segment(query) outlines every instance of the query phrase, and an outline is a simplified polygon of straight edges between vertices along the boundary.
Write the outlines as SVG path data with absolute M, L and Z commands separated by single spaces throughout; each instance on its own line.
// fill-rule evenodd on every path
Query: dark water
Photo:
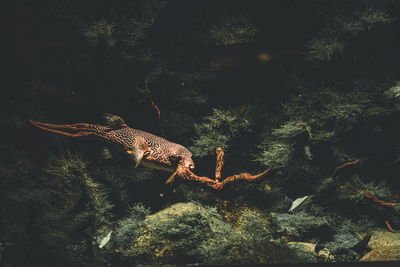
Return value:
M 399 179 L 400 165 L 400 53 L 400 1 L 394 1 L 33 1 L 13 1 L 6 9 L 7 68 L 2 88 L 0 124 L 0 200 L 0 264 L 6 266 L 103 266 L 221 264 L 263 264 L 313 262 L 398 261 L 400 257 Z M 170 184 L 164 183 L 172 173 L 139 166 L 122 151 L 107 160 L 101 157 L 102 149 L 111 145 L 99 137 L 69 137 L 37 128 L 29 123 L 30 119 L 53 124 L 87 123 L 104 125 L 103 113 L 117 114 L 130 127 L 143 130 L 184 146 L 192 152 L 196 175 L 215 179 L 216 148 L 221 147 L 225 153 L 221 179 L 242 173 L 258 174 L 269 168 L 269 174 L 253 181 L 232 181 L 217 190 L 198 181 L 189 181 L 178 177 Z

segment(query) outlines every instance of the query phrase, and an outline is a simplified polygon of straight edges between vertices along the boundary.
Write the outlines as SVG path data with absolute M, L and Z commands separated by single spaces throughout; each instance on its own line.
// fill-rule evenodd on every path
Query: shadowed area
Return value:
M 269 1 L 217 0 L 86 0 L 14 0 L 4 4 L 5 68 L 0 103 L 0 266 L 133 266 L 262 264 L 376 261 L 380 263 L 399 260 L 400 199 L 398 177 L 400 166 L 400 82 L 400 1 L 362 0 L 273 0 Z

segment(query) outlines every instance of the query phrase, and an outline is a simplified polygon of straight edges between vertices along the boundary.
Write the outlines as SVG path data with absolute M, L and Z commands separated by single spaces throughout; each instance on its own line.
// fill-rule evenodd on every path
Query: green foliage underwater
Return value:
M 246 1 L 138 0 L 134 1 L 14 0 L 7 5 L 5 39 L 8 46 L 4 60 L 8 66 L 2 84 L 0 109 L 0 266 L 69 266 L 204 265 L 377 261 L 400 261 L 400 1 L 396 0 L 297 0 Z M 72 138 L 41 130 L 28 123 L 29 119 L 58 124 L 99 123 L 103 113 L 118 114 L 131 127 L 149 132 L 185 146 L 192 152 L 196 175 L 211 177 L 215 174 L 215 149 L 220 146 L 226 154 L 221 177 L 247 172 L 255 174 L 271 168 L 269 175 L 252 182 L 240 181 L 230 184 L 218 191 L 199 183 L 177 179 L 171 184 L 165 184 L 169 173 L 140 166 L 136 168 L 131 160 L 118 153 L 108 160 L 98 155 L 106 143 L 96 138 Z

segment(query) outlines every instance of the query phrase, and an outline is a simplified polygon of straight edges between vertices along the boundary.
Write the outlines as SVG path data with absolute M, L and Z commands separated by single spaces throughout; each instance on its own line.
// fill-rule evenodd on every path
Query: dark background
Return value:
M 14 251 L 5 255 L 7 266 L 14 266 L 16 255 L 24 255 L 29 263 L 54 264 L 60 257 L 66 262 L 70 262 L 69 256 L 56 254 L 46 261 L 41 258 L 58 239 L 47 237 L 45 228 L 37 228 L 47 210 L 41 200 L 47 197 L 50 180 L 42 179 L 52 159 L 61 160 L 77 152 L 88 165 L 87 170 L 93 179 L 113 191 L 108 199 L 116 205 L 112 211 L 116 219 L 125 216 L 128 206 L 140 202 L 154 212 L 180 201 L 195 200 L 211 205 L 226 200 L 259 208 L 276 209 L 273 202 L 308 194 L 324 194 L 320 186 L 324 178 L 332 176 L 333 169 L 345 163 L 359 159 L 360 163 L 355 170 L 350 168 L 347 181 L 355 171 L 362 181 L 356 188 L 365 188 L 385 182 L 386 187 L 379 192 L 398 192 L 398 178 L 400 157 L 399 132 L 400 29 L 399 25 L 400 1 L 334 1 L 316 0 L 290 1 L 108 1 L 104 0 L 72 1 L 17 0 L 9 1 L 5 8 L 5 68 L 0 109 L 2 169 L 2 203 L 1 242 L 10 244 Z M 241 184 L 218 194 L 198 185 L 186 183 L 167 186 L 163 183 L 169 174 L 142 169 L 134 170 L 130 161 L 121 155 L 106 162 L 98 158 L 97 153 L 103 145 L 100 140 L 67 138 L 39 130 L 28 123 L 29 119 L 52 123 L 101 123 L 102 113 L 111 113 L 122 117 L 129 126 L 147 131 L 188 147 L 193 152 L 197 175 L 212 176 L 215 167 L 214 148 L 221 145 L 227 154 L 222 177 L 241 172 L 257 172 L 271 167 L 276 171 L 271 181 L 278 193 L 271 198 L 260 191 L 265 184 Z M 281 156 L 273 147 L 275 143 L 288 145 Z M 76 215 L 86 201 L 77 196 Z M 67 189 L 79 193 L 79 185 L 67 187 L 69 180 L 64 182 Z M 398 194 L 387 193 L 392 201 L 398 200 Z M 96 231 L 89 219 L 84 226 Z M 27 192 L 35 192 L 25 199 L 20 197 Z M 47 207 L 55 213 L 61 207 Z M 152 102 L 160 109 L 160 119 Z M 107 171 L 115 178 L 104 178 Z M 306 147 L 311 148 L 311 156 L 305 152 Z M 214 142 L 217 135 L 226 138 Z M 331 203 L 322 197 L 322 205 Z M 287 122 L 300 122 L 296 127 Z M 399 221 L 393 220 L 392 224 L 399 226 Z M 223 116 L 234 116 L 231 121 Z M 354 199 L 343 197 L 352 203 Z

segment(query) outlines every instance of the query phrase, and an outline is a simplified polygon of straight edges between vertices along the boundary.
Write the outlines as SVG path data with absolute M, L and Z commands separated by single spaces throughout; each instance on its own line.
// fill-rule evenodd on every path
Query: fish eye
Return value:
M 190 164 L 189 167 L 190 170 L 193 170 L 195 168 L 194 164 Z

